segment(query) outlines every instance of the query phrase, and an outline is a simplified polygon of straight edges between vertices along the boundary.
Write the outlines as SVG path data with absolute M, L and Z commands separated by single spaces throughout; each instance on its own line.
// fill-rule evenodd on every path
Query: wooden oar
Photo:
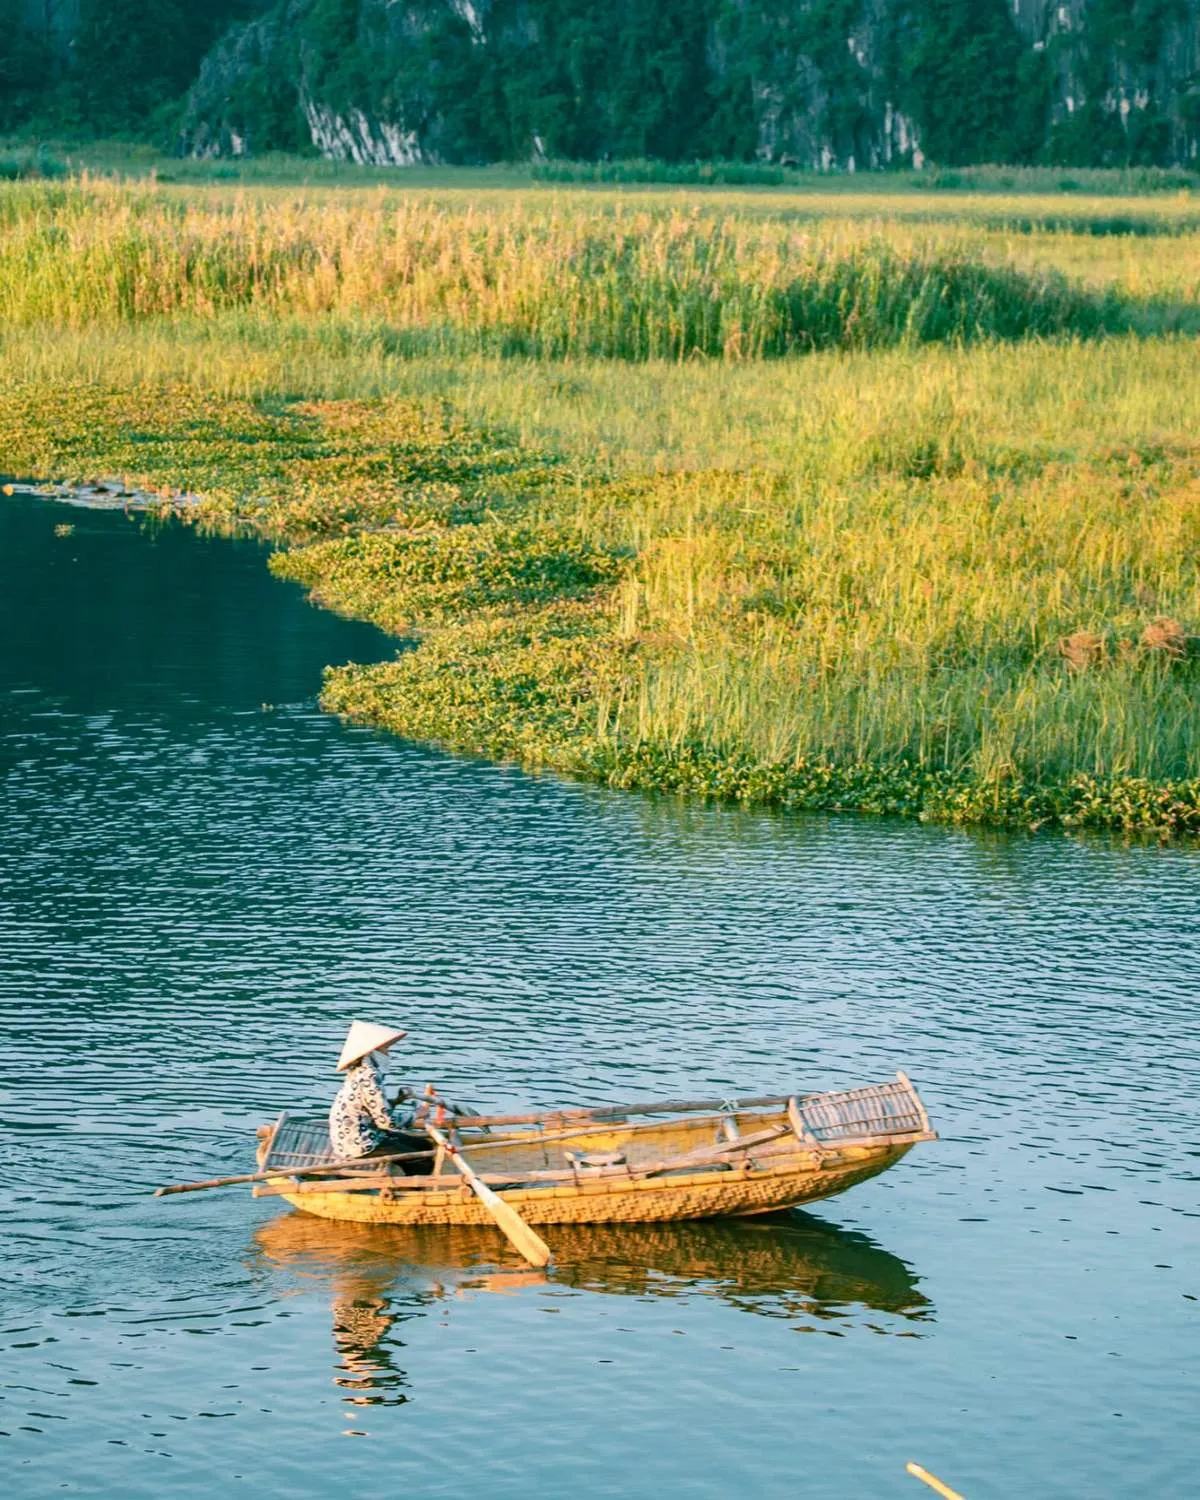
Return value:
M 909 1461 L 906 1465 L 906 1471 L 911 1475 L 920 1479 L 946 1500 L 964 1500 L 964 1497 L 919 1464 Z
M 155 1189 L 154 1196 L 159 1197 L 236 1185 L 266 1182 L 280 1177 L 302 1178 L 340 1172 L 357 1167 L 373 1167 L 386 1163 L 418 1160 L 432 1155 L 428 1150 L 367 1157 L 350 1158 L 305 1168 L 290 1168 L 280 1167 L 260 1172 L 159 1187 Z
M 549 1248 L 513 1207 L 502 1199 L 484 1183 L 456 1146 L 432 1122 L 424 1121 L 422 1127 L 451 1160 L 492 1216 L 497 1225 L 522 1256 L 534 1267 L 541 1268 L 550 1264 L 553 1258 Z

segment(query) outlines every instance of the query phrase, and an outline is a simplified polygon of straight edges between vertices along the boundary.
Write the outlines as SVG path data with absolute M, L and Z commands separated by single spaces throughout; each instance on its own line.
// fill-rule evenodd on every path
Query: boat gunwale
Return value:
M 865 1150 L 858 1159 L 842 1160 L 822 1170 L 798 1152 L 759 1168 L 745 1162 L 730 1170 L 711 1169 L 667 1177 L 641 1178 L 621 1182 L 547 1183 L 502 1191 L 501 1196 L 531 1224 L 644 1223 L 727 1217 L 747 1217 L 783 1211 L 839 1193 L 890 1168 L 911 1149 L 912 1142 Z M 440 1187 L 423 1193 L 386 1193 L 352 1184 L 347 1191 L 330 1191 L 325 1183 L 271 1185 L 255 1188 L 255 1196 L 278 1196 L 295 1209 L 326 1219 L 406 1226 L 426 1224 L 481 1224 L 489 1222 L 485 1211 L 465 1183 L 454 1186 L 448 1178 Z
M 488 1151 L 523 1146 L 531 1149 L 591 1135 L 619 1133 L 625 1137 L 641 1137 L 684 1123 L 698 1128 L 709 1124 L 718 1128 L 727 1121 L 751 1120 L 765 1124 L 774 1117 L 764 1109 L 741 1109 L 693 1114 L 680 1111 L 676 1120 L 649 1120 L 633 1124 L 618 1120 L 598 1120 L 589 1126 L 580 1121 L 568 1130 L 547 1134 L 539 1128 L 511 1135 L 475 1137 L 473 1131 L 488 1129 L 485 1120 L 471 1116 L 458 1118 L 451 1127 L 456 1143 L 464 1150 Z M 844 1145 L 872 1144 L 910 1137 L 916 1140 L 937 1139 L 937 1133 L 929 1125 L 928 1116 L 914 1088 L 909 1083 L 924 1129 L 906 1132 L 879 1131 L 827 1141 L 803 1139 L 808 1149 L 834 1150 Z M 289 1116 L 285 1112 L 271 1125 L 266 1127 L 259 1153 L 262 1163 L 268 1162 L 276 1132 Z M 776 1113 L 781 1121 L 788 1121 L 795 1135 L 795 1127 L 790 1118 L 785 1104 Z M 793 1097 L 801 1106 L 807 1099 L 821 1099 L 821 1093 Z M 323 1164 L 315 1163 L 310 1167 L 296 1170 L 316 1170 Z M 371 1159 L 363 1158 L 364 1169 L 369 1169 Z M 287 1175 L 287 1169 L 281 1166 L 279 1175 Z M 729 1144 L 736 1147 L 736 1139 Z

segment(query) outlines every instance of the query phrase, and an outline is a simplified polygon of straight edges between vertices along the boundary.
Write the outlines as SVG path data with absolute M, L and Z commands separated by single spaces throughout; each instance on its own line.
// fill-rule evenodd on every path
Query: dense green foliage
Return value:
M 1173 23 L 1186 18 L 1177 0 L 1089 0 L 1081 58 L 1088 103 L 1064 124 L 1050 119 L 1057 57 L 1070 72 L 1080 67 L 1074 36 L 1064 31 L 1046 51 L 1020 35 L 1007 0 L 894 0 L 877 10 L 858 0 L 619 0 L 603 6 L 587 0 L 493 0 L 476 8 L 429 0 L 391 8 L 371 0 L 277 0 L 267 19 L 246 31 L 260 40 L 249 72 L 229 57 L 234 90 L 223 122 L 262 145 L 288 146 L 287 128 L 250 106 L 269 84 L 290 76 L 300 94 L 341 117 L 353 111 L 403 127 L 426 154 L 451 163 L 553 157 L 567 160 L 750 161 L 762 153 L 786 160 L 825 154 L 837 165 L 907 164 L 915 141 L 879 152 L 885 100 L 912 117 L 925 157 L 942 163 L 1062 161 L 1077 165 L 1165 162 L 1188 153 L 1188 110 L 1156 81 Z M 1144 99 L 1126 118 L 1113 106 L 1118 85 Z M 202 111 L 211 117 L 216 99 L 204 97 Z
M 923 149 L 932 160 L 952 166 L 980 161 L 1029 162 L 1037 158 L 1048 126 L 1050 77 L 1044 55 L 1026 50 L 1013 25 L 1008 5 L 1001 0 L 983 0 L 966 7 L 957 0 L 913 0 L 901 20 L 893 65 L 900 96 L 913 118 L 920 122 Z
M 259 7 L 254 0 L 80 0 L 76 25 L 68 27 L 70 13 L 52 0 L 33 7 L 25 0 L 0 0 L 0 130 L 14 130 L 30 122 L 54 128 L 161 135 L 172 132 L 182 97 L 192 83 L 205 53 L 232 24 L 246 19 Z
M 231 22 L 246 17 L 251 0 L 151 0 L 82 0 L 80 27 L 72 43 L 71 98 L 82 120 L 108 130 L 132 130 L 154 121 L 158 111 L 180 97 L 192 81 L 204 53 Z
M 1119 161 L 1140 165 L 1166 161 L 1172 132 L 1169 102 L 1150 82 L 1146 90 L 1145 107 L 1129 110 L 1125 118 L 1105 105 L 1123 76 L 1151 79 L 1173 28 L 1188 16 L 1188 0 L 1088 0 L 1088 46 L 1072 56 L 1083 95 L 1081 106 L 1054 124 L 1048 145 L 1056 160 L 1078 166 Z M 1175 108 L 1193 140 L 1200 129 L 1200 85 L 1194 73 L 1189 73 Z
M 23 0 L 0 0 L 0 130 L 11 130 L 35 115 L 50 93 L 56 81 L 57 68 L 51 41 L 44 32 L 26 24 Z
M 1076 26 L 1052 24 L 1047 38 L 1021 34 L 1008 0 L 639 0 L 410 0 L 403 6 L 370 0 L 83 0 L 73 31 L 57 5 L 0 0 L 0 130 L 37 124 L 138 134 L 208 150 L 312 150 L 311 116 L 379 122 L 409 139 L 425 159 L 454 163 L 528 160 L 697 162 L 906 166 L 918 141 L 924 158 L 944 164 L 1051 161 L 1072 165 L 1190 164 L 1200 135 L 1200 88 L 1188 71 L 1197 23 L 1194 0 L 1087 0 Z M 902 110 L 917 134 L 883 122 Z

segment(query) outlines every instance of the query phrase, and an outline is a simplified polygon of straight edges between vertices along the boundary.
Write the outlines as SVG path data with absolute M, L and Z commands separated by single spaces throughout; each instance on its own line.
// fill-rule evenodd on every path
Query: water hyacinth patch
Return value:
M 702 473 L 587 483 L 536 451 L 519 449 L 411 402 L 243 404 L 150 389 L 115 395 L 10 390 L 0 409 L 5 447 L 62 472 L 110 472 L 136 453 L 144 479 L 170 490 L 220 473 L 225 485 L 186 513 L 195 523 L 268 535 L 282 544 L 270 564 L 328 606 L 420 639 L 393 664 L 331 670 L 323 697 L 329 710 L 409 736 L 623 786 L 789 809 L 860 810 L 966 823 L 1200 832 L 1200 781 L 1196 774 L 1196 662 L 1179 619 L 1195 619 L 1200 498 L 1195 462 L 1181 456 L 1138 465 L 1093 466 L 1085 480 L 1058 471 L 1001 487 L 968 471 L 930 484 L 901 474 L 884 483 L 868 455 L 858 489 L 808 497 L 803 527 L 793 525 L 794 492 L 772 474 Z M 1140 642 L 1102 670 L 1078 671 L 1062 653 L 1063 626 L 1084 604 L 1107 615 L 1107 634 Z M 48 430 L 42 418 L 55 401 L 65 417 Z M 1143 522 L 1126 522 L 1134 496 Z
M 511 524 L 491 520 L 472 525 L 429 526 L 419 530 L 371 532 L 274 555 L 271 569 L 306 585 L 321 604 L 378 624 L 395 633 L 479 613 L 582 597 L 615 580 L 620 570 L 618 560 L 587 545 L 576 536 L 547 525 Z

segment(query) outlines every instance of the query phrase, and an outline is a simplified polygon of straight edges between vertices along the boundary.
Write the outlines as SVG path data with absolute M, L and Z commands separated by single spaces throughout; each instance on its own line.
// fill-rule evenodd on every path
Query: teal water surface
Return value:
M 0 505 L 0 1468 L 4 1496 L 682 1496 L 900 1496 L 927 1493 L 903 1469 L 914 1458 L 971 1497 L 1186 1494 L 1194 1487 L 1194 1420 L 1200 1397 L 1200 1148 L 1197 1143 L 1200 853 L 1039 837 L 1010 840 L 858 819 L 787 819 L 631 797 L 475 762 L 339 725 L 314 707 L 323 663 L 389 655 L 395 643 L 308 605 L 267 573 L 258 548 L 16 498 Z M 409 1027 L 398 1073 L 484 1107 L 821 1088 L 913 1074 L 943 1135 L 883 1177 L 803 1214 L 753 1222 L 547 1232 L 558 1261 L 548 1276 L 526 1270 L 490 1231 L 400 1233 L 320 1224 L 238 1191 L 155 1201 L 156 1183 L 251 1170 L 254 1127 L 286 1107 L 325 1105 L 345 1024 L 357 1014 Z

